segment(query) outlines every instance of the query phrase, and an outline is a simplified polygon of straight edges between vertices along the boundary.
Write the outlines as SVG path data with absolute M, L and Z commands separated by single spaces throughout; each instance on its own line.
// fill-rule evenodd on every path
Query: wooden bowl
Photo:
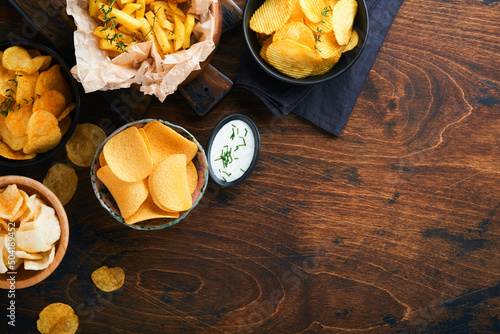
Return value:
M 15 289 L 20 289 L 32 286 L 40 282 L 50 275 L 58 266 L 64 257 L 68 245 L 69 237 L 69 225 L 65 209 L 55 194 L 49 189 L 41 183 L 28 177 L 11 175 L 0 177 L 0 189 L 12 184 L 16 184 L 18 188 L 23 190 L 29 195 L 38 194 L 43 201 L 54 209 L 60 223 L 61 232 L 60 239 L 55 243 L 56 251 L 53 262 L 45 270 L 25 270 L 23 264 L 18 268 L 16 275 L 4 274 L 0 274 L 0 288 L 5 289 L 10 289 L 10 282 L 6 280 L 11 276 L 15 276 Z
M 209 64 L 215 53 L 221 37 L 222 31 L 222 26 L 223 20 L 221 2 L 217 0 L 217 2 L 212 3 L 211 11 L 213 12 L 215 23 L 215 27 L 213 39 L 215 44 L 215 48 L 212 52 L 207 58 L 206 60 L 200 63 L 200 69 L 192 72 L 189 75 L 181 84 L 181 86 L 191 81 L 197 77 L 205 68 Z

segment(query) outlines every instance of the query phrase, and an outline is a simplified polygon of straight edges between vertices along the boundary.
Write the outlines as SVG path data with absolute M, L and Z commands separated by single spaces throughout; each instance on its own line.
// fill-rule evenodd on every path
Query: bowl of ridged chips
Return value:
M 253 57 L 263 70 L 273 77 L 289 83 L 307 85 L 326 81 L 334 78 L 345 72 L 359 57 L 365 45 L 368 34 L 369 21 L 365 0 L 248 0 L 245 7 L 243 18 L 243 23 L 245 39 Z
M 208 172 L 206 155 L 201 145 L 188 131 L 181 127 L 162 120 L 145 119 L 126 124 L 107 137 L 97 150 L 91 169 L 91 181 L 94 192 L 102 207 L 114 218 L 128 227 L 143 230 L 155 230 L 176 224 L 186 217 L 202 198 L 208 182 Z
M 26 166 L 46 160 L 55 154 L 68 141 L 76 126 L 80 107 L 80 98 L 77 85 L 70 72 L 69 68 L 58 54 L 45 46 L 35 43 L 21 42 L 17 43 L 3 42 L 0 46 L 0 165 L 12 167 Z

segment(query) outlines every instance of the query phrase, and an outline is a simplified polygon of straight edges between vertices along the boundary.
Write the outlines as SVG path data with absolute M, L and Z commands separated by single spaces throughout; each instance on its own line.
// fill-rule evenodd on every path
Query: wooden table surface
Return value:
M 187 128 L 205 146 L 214 126 L 225 116 L 238 112 L 252 117 L 261 132 L 262 152 L 256 169 L 248 180 L 236 188 L 222 189 L 211 181 L 201 202 L 183 222 L 159 231 L 136 231 L 117 222 L 101 208 L 91 189 L 88 168 L 75 167 L 80 180 L 76 194 L 66 207 L 70 222 L 70 244 L 61 265 L 50 277 L 34 287 L 16 291 L 16 329 L 6 325 L 7 291 L 0 299 L 0 332 L 35 333 L 39 311 L 52 302 L 68 303 L 79 316 L 81 333 L 178 333 L 183 332 L 238 333 L 486 333 L 500 332 L 500 157 L 500 71 L 500 2 L 488 0 L 405 0 L 370 73 L 346 127 L 338 138 L 292 115 L 276 120 L 257 97 L 244 90 L 234 88 L 214 110 L 200 119 L 177 92 L 160 104 L 156 99 L 145 116 L 164 119 Z M 241 26 L 224 33 L 212 65 L 234 80 L 240 57 L 245 47 Z M 109 133 L 123 123 L 98 92 L 84 95 L 80 122 L 92 122 Z M 0 34 L 4 40 L 17 34 L 35 41 L 44 41 L 7 1 L 0 1 Z M 96 289 L 89 274 L 102 265 L 122 267 L 127 275 L 125 285 L 116 292 L 104 293 Z M 22 174 L 41 180 L 52 162 L 69 162 L 63 149 L 50 163 L 25 170 L 1 169 L 0 174 Z

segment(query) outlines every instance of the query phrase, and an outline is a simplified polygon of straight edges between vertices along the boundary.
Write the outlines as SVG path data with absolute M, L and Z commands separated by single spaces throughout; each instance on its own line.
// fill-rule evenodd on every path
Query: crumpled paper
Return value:
M 101 90 L 110 90 L 129 87 L 133 84 L 140 84 L 140 91 L 149 95 L 156 95 L 162 103 L 168 95 L 173 93 L 192 71 L 200 69 L 200 62 L 204 61 L 216 47 L 213 38 L 215 31 L 215 22 L 213 11 L 218 0 L 192 0 L 188 12 L 195 15 L 196 21 L 193 33 L 197 40 L 189 49 L 165 56 L 163 60 L 152 41 L 136 43 L 129 46 L 126 52 L 112 59 L 107 56 L 107 51 L 99 49 L 99 38 L 92 33 L 98 25 L 88 12 L 88 6 L 89 0 L 67 0 L 67 14 L 73 16 L 77 29 L 74 33 L 74 41 L 76 60 L 76 65 L 71 69 L 71 73 L 82 85 L 86 93 Z

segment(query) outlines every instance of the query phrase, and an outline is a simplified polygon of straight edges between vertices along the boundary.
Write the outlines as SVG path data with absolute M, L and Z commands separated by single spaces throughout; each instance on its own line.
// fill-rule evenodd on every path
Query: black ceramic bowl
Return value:
M 249 177 L 257 163 L 260 153 L 261 143 L 260 134 L 256 125 L 249 117 L 241 114 L 234 114 L 229 116 L 228 116 L 218 123 L 214 129 L 209 139 L 207 146 L 207 151 L 206 155 L 208 160 L 209 170 L 212 180 L 220 186 L 227 188 L 236 186 L 240 184 Z M 218 177 L 215 172 L 215 166 L 213 166 L 212 156 L 212 152 L 214 145 L 214 141 L 218 133 L 225 125 L 233 120 L 237 120 L 245 122 L 252 132 L 254 137 L 254 152 L 253 157 L 246 171 L 240 177 L 233 181 L 226 182 Z
M 353 65 L 360 55 L 366 43 L 369 29 L 369 20 L 365 0 L 357 0 L 358 4 L 358 9 L 354 21 L 353 29 L 357 31 L 359 38 L 358 44 L 354 49 L 343 54 L 337 64 L 328 72 L 322 75 L 316 76 L 312 76 L 301 79 L 294 79 L 280 72 L 265 61 L 259 55 L 261 47 L 257 40 L 256 33 L 249 28 L 249 22 L 254 12 L 263 4 L 265 0 L 247 0 L 244 10 L 243 19 L 243 29 L 246 42 L 253 57 L 263 70 L 273 77 L 282 81 L 293 84 L 304 85 L 308 85 L 323 82 L 337 77 L 346 71 L 349 67 Z
M 28 166 L 45 161 L 51 157 L 60 150 L 64 146 L 71 136 L 76 128 L 80 109 L 80 96 L 77 84 L 75 80 L 71 74 L 70 69 L 61 56 L 51 49 L 41 44 L 30 42 L 0 42 L 0 52 L 11 46 L 20 46 L 28 50 L 38 50 L 43 55 L 50 55 L 52 58 L 51 66 L 59 63 L 61 71 L 72 92 L 73 101 L 76 105 L 75 109 L 70 114 L 72 122 L 70 128 L 62 138 L 58 145 L 54 148 L 44 153 L 37 154 L 34 159 L 24 160 L 12 160 L 0 156 L 0 166 L 13 167 L 23 167 Z

